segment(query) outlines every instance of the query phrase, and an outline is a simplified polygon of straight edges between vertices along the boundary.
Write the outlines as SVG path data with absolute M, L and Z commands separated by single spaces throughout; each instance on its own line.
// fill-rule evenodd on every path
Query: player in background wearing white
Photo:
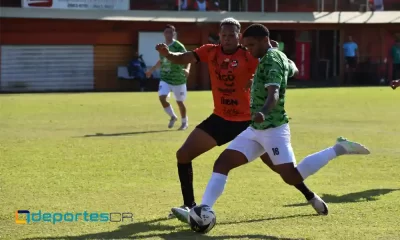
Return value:
M 165 111 L 170 117 L 168 128 L 172 128 L 177 120 L 178 119 L 171 105 L 167 100 L 167 99 L 172 91 L 179 107 L 182 119 L 182 124 L 179 130 L 184 130 L 188 128 L 188 119 L 184 102 L 187 95 L 187 89 L 186 84 L 190 69 L 190 64 L 183 65 L 171 63 L 168 59 L 160 55 L 160 60 L 156 64 L 156 65 L 149 69 L 146 73 L 147 78 L 150 78 L 152 74 L 156 69 L 161 68 L 161 77 L 159 85 L 159 99 Z M 179 52 L 183 53 L 186 52 L 184 45 L 174 38 L 176 35 L 176 31 L 174 25 L 167 25 L 164 30 L 165 42 L 170 52 Z
M 285 110 L 285 97 L 288 77 L 294 71 L 292 62 L 281 52 L 271 46 L 269 38 L 269 30 L 262 24 L 253 24 L 244 31 L 243 35 L 244 45 L 254 57 L 261 59 L 255 74 L 251 91 L 251 106 L 252 122 L 250 126 L 235 138 L 215 162 L 212 175 L 204 193 L 201 204 L 213 207 L 215 203 L 224 190 L 229 172 L 233 169 L 251 162 L 267 152 L 270 157 L 275 169 L 287 184 L 294 185 L 300 183 L 323 167 L 331 160 L 341 155 L 354 154 L 370 154 L 369 150 L 361 144 L 349 141 L 340 136 L 334 146 L 308 156 L 296 166 L 296 159 L 291 144 L 289 120 Z M 184 209 L 174 208 L 174 214 L 182 221 L 187 222 L 189 211 Z

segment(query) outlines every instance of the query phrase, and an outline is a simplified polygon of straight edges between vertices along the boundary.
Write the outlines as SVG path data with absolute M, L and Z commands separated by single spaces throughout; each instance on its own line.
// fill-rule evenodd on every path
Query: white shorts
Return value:
M 296 166 L 296 161 L 292 146 L 291 147 L 290 131 L 289 124 L 284 124 L 284 125 L 274 128 L 263 130 L 257 130 L 249 127 L 236 137 L 230 144 L 227 149 L 235 150 L 240 152 L 244 154 L 250 162 L 263 155 L 266 151 L 271 159 L 274 165 L 278 165 L 288 163 L 294 163 Z
M 187 93 L 187 89 L 186 84 L 176 85 L 171 85 L 161 80 L 160 80 L 158 93 L 159 95 L 160 96 L 165 95 L 168 97 L 170 96 L 170 92 L 173 92 L 176 100 L 181 102 L 185 101 Z

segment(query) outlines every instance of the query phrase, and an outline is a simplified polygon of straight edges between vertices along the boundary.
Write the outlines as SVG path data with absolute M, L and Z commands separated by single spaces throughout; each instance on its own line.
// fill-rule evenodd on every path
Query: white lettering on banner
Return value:
M 301 44 L 301 66 L 300 75 L 303 76 L 305 75 L 305 68 L 304 64 L 305 60 L 305 44 Z
M 98 9 L 107 10 L 105 9 L 114 10 L 130 10 L 130 0 L 22 0 L 22 8 L 42 8 L 65 9 L 75 9 L 79 10 Z

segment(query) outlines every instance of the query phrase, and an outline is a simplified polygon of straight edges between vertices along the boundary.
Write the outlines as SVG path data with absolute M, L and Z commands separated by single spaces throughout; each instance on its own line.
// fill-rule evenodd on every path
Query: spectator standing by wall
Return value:
M 357 67 L 357 63 L 359 62 L 359 58 L 358 45 L 353 41 L 352 36 L 349 36 L 348 41 L 343 44 L 343 46 L 345 61 L 346 70 L 345 83 L 349 83 L 351 84 L 353 82 L 352 79 L 355 71 Z

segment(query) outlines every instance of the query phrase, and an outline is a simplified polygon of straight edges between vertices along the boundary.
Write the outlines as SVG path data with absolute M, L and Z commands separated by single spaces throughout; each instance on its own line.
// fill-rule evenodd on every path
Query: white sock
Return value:
M 171 105 L 167 106 L 169 107 L 164 108 L 165 112 L 171 117 L 176 117 L 176 115 Z
M 182 123 L 188 123 L 188 117 L 187 116 L 184 118 L 182 118 Z
M 210 180 L 209 181 L 202 199 L 202 204 L 208 205 L 212 208 L 216 201 L 223 192 L 225 185 L 227 181 L 227 176 L 222 174 L 213 172 Z
M 304 180 L 315 173 L 324 166 L 331 160 L 337 157 L 335 150 L 331 147 L 326 149 L 308 156 L 301 161 L 297 167 L 297 169 L 303 178 Z

